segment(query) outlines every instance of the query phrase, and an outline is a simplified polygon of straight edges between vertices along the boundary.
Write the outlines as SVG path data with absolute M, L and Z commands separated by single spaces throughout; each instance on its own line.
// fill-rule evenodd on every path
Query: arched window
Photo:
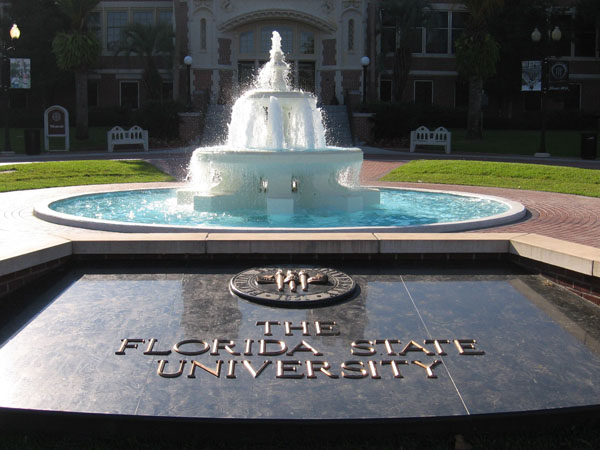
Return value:
M 348 22 L 348 40 L 347 38 L 348 46 L 348 51 L 353 51 L 354 49 L 354 19 L 350 19 Z
M 206 23 L 206 19 L 202 18 L 200 22 L 200 46 L 201 50 L 206 50 L 207 46 L 207 36 Z

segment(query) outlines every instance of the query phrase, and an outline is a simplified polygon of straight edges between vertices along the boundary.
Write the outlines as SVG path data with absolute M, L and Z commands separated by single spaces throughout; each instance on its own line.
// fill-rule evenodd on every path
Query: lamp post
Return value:
M 549 53 L 550 46 L 548 45 L 551 41 L 557 42 L 561 40 L 562 34 L 558 26 L 555 26 L 552 32 L 548 31 L 548 44 L 545 44 L 542 48 L 542 52 L 541 83 L 541 130 L 539 151 L 533 155 L 537 157 L 550 157 L 550 153 L 547 152 L 546 145 L 546 98 L 549 86 Z M 531 34 L 531 40 L 535 43 L 540 43 L 542 39 L 542 35 L 537 26 Z
M 14 23 L 9 33 L 11 40 L 10 42 L 3 41 L 1 48 L 2 65 L 1 70 L 2 75 L 1 84 L 2 96 L 4 101 L 5 123 L 4 152 L 8 153 L 12 152 L 10 141 L 9 126 L 9 98 L 8 93 L 11 85 L 10 74 L 10 63 L 9 52 L 14 50 L 14 42 L 20 38 L 20 31 L 17 25 Z
M 363 66 L 363 96 L 362 101 L 363 107 L 366 103 L 366 99 L 367 89 L 366 83 L 367 75 L 367 68 L 370 63 L 370 58 L 367 56 L 363 56 L 360 61 L 362 66 Z
M 184 57 L 184 64 L 186 65 L 187 69 L 187 106 L 188 112 L 192 110 L 191 84 L 191 66 L 193 61 L 191 56 L 188 55 Z

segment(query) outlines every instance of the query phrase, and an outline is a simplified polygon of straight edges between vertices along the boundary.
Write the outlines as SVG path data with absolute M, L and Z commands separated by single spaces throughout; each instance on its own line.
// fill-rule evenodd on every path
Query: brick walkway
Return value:
M 529 213 L 527 217 L 521 221 L 513 224 L 481 230 L 476 232 L 522 232 L 535 233 L 568 241 L 600 248 L 600 198 L 594 198 L 572 195 L 520 190 L 516 189 L 478 187 L 421 183 L 393 183 L 376 181 L 383 175 L 406 162 L 400 161 L 364 160 L 363 165 L 363 170 L 361 174 L 361 183 L 367 185 L 445 190 L 464 192 L 477 193 L 502 197 L 522 203 L 528 209 Z

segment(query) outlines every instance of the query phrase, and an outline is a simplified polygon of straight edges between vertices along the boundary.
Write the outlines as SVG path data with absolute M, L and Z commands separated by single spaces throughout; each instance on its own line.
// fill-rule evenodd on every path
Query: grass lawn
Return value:
M 128 161 L 90 160 L 84 161 L 50 162 L 24 164 L 0 165 L 0 192 L 63 186 L 122 183 L 174 181 L 174 178 L 160 171 L 150 164 L 143 161 Z
M 540 131 L 534 130 L 483 130 L 483 140 L 469 140 L 465 139 L 466 129 L 453 129 L 452 134 L 452 151 L 457 152 L 486 153 L 501 154 L 526 155 L 530 156 L 539 151 Z M 580 158 L 581 154 L 581 132 L 569 130 L 548 130 L 546 134 L 546 149 L 553 156 L 561 157 Z
M 401 166 L 389 173 L 380 180 L 385 181 L 437 183 L 446 184 L 498 187 L 574 194 L 600 198 L 600 170 L 530 164 L 470 161 L 416 160 Z

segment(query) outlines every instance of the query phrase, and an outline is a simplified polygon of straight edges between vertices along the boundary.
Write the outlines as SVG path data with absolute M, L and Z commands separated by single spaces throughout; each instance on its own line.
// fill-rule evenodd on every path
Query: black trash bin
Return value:
M 592 160 L 596 159 L 597 141 L 597 133 L 581 133 L 581 158 L 583 159 Z
M 24 129 L 25 153 L 31 155 L 40 154 L 41 152 L 40 139 L 41 141 L 41 133 L 39 129 Z

